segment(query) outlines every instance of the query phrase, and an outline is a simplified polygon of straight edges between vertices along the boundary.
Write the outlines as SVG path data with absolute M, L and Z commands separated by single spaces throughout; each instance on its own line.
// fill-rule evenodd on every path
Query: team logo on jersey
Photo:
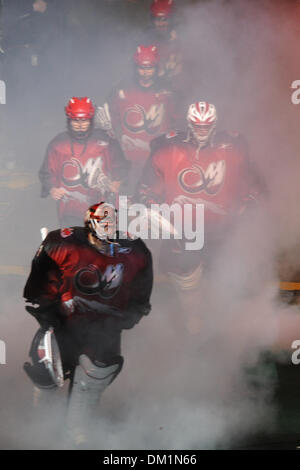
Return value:
M 94 265 L 91 264 L 87 267 L 83 268 L 77 272 L 74 278 L 75 287 L 83 294 L 88 295 L 98 295 L 102 298 L 109 299 L 115 296 L 121 286 L 123 278 L 124 266 L 123 264 L 112 265 L 108 265 L 104 273 L 102 273 L 100 269 Z
M 204 191 L 210 195 L 215 195 L 220 189 L 224 181 L 225 175 L 226 165 L 224 160 L 216 162 L 211 162 L 205 171 L 197 164 L 193 164 L 191 168 L 183 169 L 178 175 L 178 180 L 180 185 L 185 192 L 192 194 L 201 193 L 199 192 Z
M 170 132 L 166 134 L 166 139 L 171 139 L 177 136 L 178 134 L 178 132 L 176 131 L 170 131 Z
M 73 229 L 67 228 L 63 228 L 62 230 L 61 228 L 60 234 L 62 238 L 66 238 L 72 235 L 73 233 Z
M 150 135 L 153 135 L 159 132 L 162 123 L 164 118 L 165 113 L 165 109 L 164 104 L 155 104 L 150 107 L 148 113 L 142 106 L 137 104 L 129 108 L 125 111 L 123 121 L 125 126 L 130 132 L 135 133 L 145 132 Z
M 103 165 L 102 156 L 97 157 L 88 159 L 85 165 L 82 165 L 78 159 L 72 157 L 70 161 L 64 162 L 62 169 L 62 180 L 66 187 L 75 187 L 82 186 L 85 188 L 95 187 L 95 181 L 103 172 Z

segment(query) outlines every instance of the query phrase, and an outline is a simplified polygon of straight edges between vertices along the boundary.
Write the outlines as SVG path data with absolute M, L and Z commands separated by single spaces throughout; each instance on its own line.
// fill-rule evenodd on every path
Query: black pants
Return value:
M 112 318 L 91 319 L 84 317 L 71 317 L 62 327 L 55 331 L 56 338 L 59 346 L 63 365 L 64 373 L 72 373 L 77 365 L 80 354 L 85 354 L 93 361 L 98 361 L 107 365 L 118 362 L 123 359 L 120 357 L 121 351 L 121 330 L 117 328 Z

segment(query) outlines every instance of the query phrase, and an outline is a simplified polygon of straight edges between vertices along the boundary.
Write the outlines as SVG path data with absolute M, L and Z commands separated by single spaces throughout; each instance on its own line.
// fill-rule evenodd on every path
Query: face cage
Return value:
M 211 138 L 213 133 L 214 133 L 216 125 L 216 121 L 211 125 L 207 135 L 203 136 L 199 136 L 195 130 L 196 125 L 195 127 L 189 120 L 188 126 L 192 134 L 193 138 L 197 141 L 199 145 L 203 146 L 210 141 Z
M 139 78 L 148 79 L 152 79 L 152 80 L 156 78 L 158 69 L 158 65 L 157 64 L 153 65 L 140 65 L 136 64 L 136 73 Z M 154 69 L 154 73 L 151 75 L 141 75 L 139 71 L 139 69 L 144 70 Z
M 115 239 L 116 237 L 116 230 L 117 222 L 116 220 L 113 222 L 109 220 L 103 220 L 105 219 L 100 220 L 90 217 L 90 225 L 92 232 L 99 240 L 108 242 L 111 239 Z M 108 225 L 108 231 L 105 230 Z
M 90 125 L 87 131 L 74 131 L 71 126 L 71 120 L 75 120 L 78 118 L 73 118 L 67 117 L 67 124 L 68 130 L 72 137 L 76 140 L 81 140 L 85 139 L 91 134 L 94 124 L 93 125 L 94 119 L 95 118 L 90 118 L 89 121 L 90 121 Z M 86 118 L 82 118 L 82 120 L 87 120 Z
M 169 25 L 170 21 L 170 18 L 166 15 L 155 15 L 157 16 L 153 16 L 153 21 L 159 23 L 163 25 Z
M 173 20 L 171 16 L 172 15 L 165 16 L 157 15 L 153 15 L 152 13 L 152 23 L 155 29 L 157 29 L 157 31 L 166 32 L 167 32 L 171 29 L 172 29 L 173 24 Z M 163 21 L 160 23 L 160 27 L 157 27 L 155 23 L 158 19 L 158 21 L 162 18 L 166 18 L 167 21 Z

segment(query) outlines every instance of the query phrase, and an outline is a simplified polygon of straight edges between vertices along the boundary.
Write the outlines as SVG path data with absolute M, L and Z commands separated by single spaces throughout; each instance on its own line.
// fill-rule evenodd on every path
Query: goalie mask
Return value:
M 92 206 L 87 210 L 85 218 L 85 225 L 90 232 L 97 238 L 102 241 L 107 241 L 116 237 L 117 221 L 117 212 L 114 206 L 105 202 L 101 202 Z
M 201 148 L 208 144 L 210 140 L 215 129 L 216 124 L 217 120 L 217 116 L 216 109 L 214 105 L 204 101 L 200 101 L 192 104 L 189 107 L 187 115 L 188 126 L 191 132 L 193 138 Z

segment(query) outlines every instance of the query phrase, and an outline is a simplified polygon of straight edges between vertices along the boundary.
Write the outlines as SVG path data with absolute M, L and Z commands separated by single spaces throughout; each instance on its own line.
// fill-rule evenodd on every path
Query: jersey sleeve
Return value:
M 39 171 L 39 177 L 41 184 L 41 197 L 47 197 L 49 194 L 52 187 L 56 187 L 58 184 L 57 161 L 57 154 L 54 146 L 51 142 L 48 146 L 42 165 Z
M 145 260 L 144 266 L 136 275 L 132 282 L 131 289 L 131 293 L 132 293 L 130 302 L 124 314 L 124 318 L 120 322 L 120 327 L 123 329 L 129 329 L 139 322 L 142 317 L 149 314 L 151 310 L 150 298 L 153 286 L 153 269 L 151 252 L 148 250 L 143 242 L 140 239 L 139 242 L 142 246 Z
M 161 156 L 163 152 L 162 148 L 157 150 L 155 146 L 151 154 L 146 163 L 140 180 L 138 186 L 136 197 L 137 200 L 144 204 L 149 205 L 153 203 L 160 203 L 164 201 L 165 191 L 164 176 L 162 167 L 160 164 L 161 160 Z
M 44 243 L 41 245 L 32 262 L 30 275 L 29 276 L 24 289 L 23 296 L 26 300 L 34 303 L 43 304 L 58 300 L 59 296 L 59 288 L 61 284 L 61 277 L 59 267 L 51 257 L 47 254 L 47 237 Z
M 153 271 L 152 256 L 150 251 L 146 248 L 145 244 L 141 241 L 143 245 L 145 260 L 145 264 L 143 269 L 138 273 L 133 281 L 132 286 L 132 291 L 133 293 L 131 302 L 143 315 L 148 314 L 151 308 L 150 303 L 150 298 L 153 286 Z
M 126 159 L 119 143 L 116 139 L 111 139 L 110 143 L 111 161 L 111 176 L 113 180 L 122 181 L 127 177 L 129 169 L 130 164 Z
M 121 117 L 119 101 L 119 94 L 120 90 L 118 86 L 117 86 L 112 89 L 110 93 L 107 101 L 108 103 L 111 120 L 112 128 L 114 132 L 117 137 L 117 139 L 120 139 L 121 135 L 121 127 L 122 129 Z

